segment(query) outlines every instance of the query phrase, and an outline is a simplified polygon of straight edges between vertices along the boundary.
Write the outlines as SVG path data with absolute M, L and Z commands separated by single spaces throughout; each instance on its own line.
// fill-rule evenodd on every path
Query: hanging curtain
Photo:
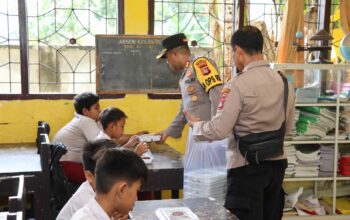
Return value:
M 341 27 L 344 34 L 345 35 L 350 32 L 350 1 L 348 0 L 340 0 L 340 17 Z
M 298 31 L 304 33 L 304 0 L 286 0 L 285 9 L 283 12 L 283 15 L 280 39 L 278 43 L 277 54 L 277 63 L 304 63 L 304 52 L 302 51 L 298 52 L 293 44 L 296 43 L 300 45 L 304 45 L 304 38 L 297 39 L 295 36 Z M 303 87 L 304 83 L 304 75 L 302 71 L 294 71 L 294 87 Z

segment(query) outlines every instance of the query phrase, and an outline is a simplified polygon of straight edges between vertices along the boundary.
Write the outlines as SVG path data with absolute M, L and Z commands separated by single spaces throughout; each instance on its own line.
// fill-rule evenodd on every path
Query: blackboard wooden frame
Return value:
M 102 39 L 106 38 L 111 39 L 135 39 L 133 38 L 140 39 L 158 39 L 160 40 L 165 38 L 167 36 L 151 35 L 96 35 L 96 90 L 98 94 L 167 94 L 171 95 L 180 93 L 179 88 L 173 89 L 129 89 L 107 90 L 101 89 L 100 84 L 101 86 L 100 77 L 101 72 L 100 65 L 100 55 L 98 50 L 97 43 L 98 39 Z M 154 59 L 156 59 L 155 56 Z

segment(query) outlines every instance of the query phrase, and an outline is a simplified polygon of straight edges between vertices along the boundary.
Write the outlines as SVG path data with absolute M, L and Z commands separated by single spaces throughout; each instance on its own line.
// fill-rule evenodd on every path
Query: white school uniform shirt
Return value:
M 94 141 L 104 139 L 112 140 L 104 131 L 100 131 L 100 132 L 96 138 L 95 137 Z
M 102 129 L 99 123 L 89 117 L 85 116 L 75 113 L 74 118 L 67 124 L 57 132 L 53 139 L 53 143 L 61 143 L 65 144 L 68 148 L 68 150 L 66 154 L 62 156 L 61 161 L 67 161 L 79 163 L 82 163 L 82 152 L 83 148 L 89 141 L 93 141 L 95 139 Z
M 72 220 L 113 220 L 113 218 L 110 218 L 100 205 L 99 205 L 95 199 L 96 198 L 92 198 L 89 202 L 75 213 L 71 219 Z
M 64 206 L 59 213 L 56 219 L 57 220 L 70 220 L 76 211 L 83 207 L 86 204 L 90 201 L 90 199 L 94 198 L 96 194 L 92 187 L 88 181 L 83 182 L 78 189 L 72 196 Z

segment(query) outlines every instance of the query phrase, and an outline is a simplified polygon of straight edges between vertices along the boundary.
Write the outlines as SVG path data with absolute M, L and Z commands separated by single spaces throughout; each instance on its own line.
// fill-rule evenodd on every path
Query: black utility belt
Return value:
M 234 135 L 237 143 L 238 148 L 243 157 L 251 164 L 258 164 L 263 161 L 276 157 L 283 155 L 283 148 L 285 132 L 285 127 L 284 122 L 279 130 L 271 131 L 250 134 L 243 137 L 239 137 L 238 135 Z

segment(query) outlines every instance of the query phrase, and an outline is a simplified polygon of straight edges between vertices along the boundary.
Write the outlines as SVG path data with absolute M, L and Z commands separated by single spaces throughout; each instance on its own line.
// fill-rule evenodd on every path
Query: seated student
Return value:
M 110 107 L 105 109 L 100 113 L 99 119 L 100 117 L 100 122 L 103 128 L 103 131 L 100 131 L 99 135 L 95 138 L 95 140 L 102 139 L 114 139 L 114 140 L 118 139 L 123 135 L 125 123 L 127 118 L 126 114 L 118 108 Z M 148 147 L 147 143 L 143 142 L 140 143 L 140 141 L 137 135 L 135 135 L 130 138 L 129 142 L 122 146 L 122 147 L 127 148 L 132 148 L 136 146 L 135 151 L 140 157 L 146 150 L 147 152 Z
M 106 139 L 102 139 L 93 142 L 89 142 L 83 149 L 83 153 L 82 157 L 85 177 L 86 177 L 86 182 L 82 183 L 76 192 L 72 196 L 65 205 L 57 216 L 56 220 L 70 220 L 75 212 L 86 204 L 87 204 L 90 199 L 95 197 L 96 193 L 95 192 L 95 170 L 96 162 L 102 155 L 104 151 L 111 148 L 115 148 L 117 145 L 114 141 Z
M 53 143 L 61 143 L 65 144 L 69 148 L 66 154 L 62 156 L 61 161 L 62 166 L 69 181 L 73 183 L 79 184 L 85 181 L 84 173 L 82 166 L 82 149 L 89 141 L 93 141 L 102 129 L 98 122 L 98 118 L 101 111 L 99 103 L 99 95 L 92 93 L 82 93 L 74 97 L 75 116 L 72 120 L 57 132 L 53 139 Z
M 72 220 L 109 220 L 113 219 L 114 214 L 118 213 L 122 215 L 127 215 L 132 209 L 137 199 L 137 192 L 140 189 L 142 181 L 145 181 L 148 177 L 148 172 L 147 167 L 142 159 L 135 153 L 129 150 L 112 148 L 105 151 L 102 157 L 98 160 L 95 171 L 96 185 L 96 197 L 93 198 L 73 215 Z
M 99 103 L 99 98 L 98 94 L 86 92 L 75 96 L 74 99 L 75 115 L 73 119 L 56 133 L 53 139 L 53 143 L 63 143 L 69 148 L 66 154 L 62 156 L 61 163 L 66 176 L 69 181 L 76 184 L 80 184 L 85 181 L 84 171 L 83 170 L 81 157 L 83 148 L 89 141 L 93 141 L 98 135 L 102 129 L 102 127 L 98 121 L 99 119 L 99 115 L 101 111 Z M 118 142 L 124 143 L 126 141 L 130 139 L 130 135 L 124 135 Z M 146 133 L 144 131 L 139 133 Z

